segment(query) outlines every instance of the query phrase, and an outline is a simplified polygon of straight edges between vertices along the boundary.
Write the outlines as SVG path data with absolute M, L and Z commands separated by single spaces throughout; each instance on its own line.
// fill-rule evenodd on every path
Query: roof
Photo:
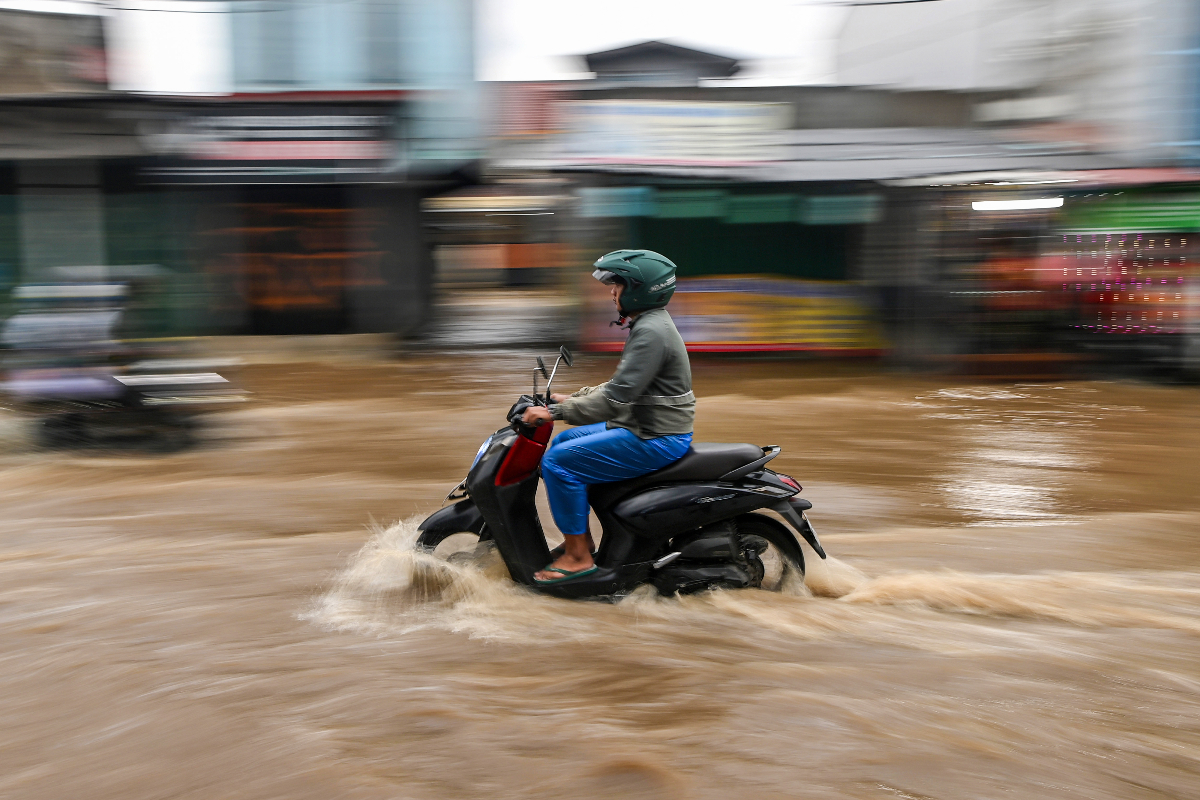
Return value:
M 687 68 L 700 71 L 703 77 L 715 78 L 732 76 L 740 69 L 738 59 L 728 57 L 658 41 L 649 41 L 618 48 L 584 55 L 589 70 L 600 75 L 643 72 L 648 64 L 653 63 L 659 68 Z

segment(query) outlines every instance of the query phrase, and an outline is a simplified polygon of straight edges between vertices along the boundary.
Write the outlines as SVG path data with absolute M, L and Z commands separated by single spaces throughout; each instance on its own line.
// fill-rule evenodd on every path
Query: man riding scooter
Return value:
M 595 572 L 594 545 L 588 525 L 588 485 L 628 480 L 660 469 L 682 458 L 691 447 L 695 404 L 689 359 L 684 343 L 665 307 L 674 293 L 677 266 L 663 255 L 647 250 L 617 250 L 595 261 L 593 277 L 610 286 L 622 325 L 628 321 L 629 335 L 613 378 L 599 386 L 582 388 L 570 396 L 553 394 L 551 407 L 531 406 L 524 412 L 523 423 L 536 427 L 554 418 L 578 427 L 557 435 L 542 460 L 542 475 L 553 517 L 565 540 L 561 555 L 536 574 L 535 581 L 542 586 L 563 583 Z

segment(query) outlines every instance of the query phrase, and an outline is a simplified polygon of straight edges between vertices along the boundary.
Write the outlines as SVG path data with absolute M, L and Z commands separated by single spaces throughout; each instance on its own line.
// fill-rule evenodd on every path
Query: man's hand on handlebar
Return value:
M 554 393 L 550 395 L 551 403 L 557 404 L 561 403 L 569 399 L 571 395 Z
M 546 422 L 552 421 L 553 418 L 548 408 L 541 406 L 530 406 L 524 412 L 522 419 L 523 424 L 533 427 L 539 427 Z

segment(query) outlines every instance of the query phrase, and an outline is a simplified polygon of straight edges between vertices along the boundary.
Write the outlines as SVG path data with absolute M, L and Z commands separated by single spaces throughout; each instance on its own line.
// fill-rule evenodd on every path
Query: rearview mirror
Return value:
M 559 350 L 560 356 L 567 366 L 571 368 L 573 361 L 572 354 L 564 344 Z
M 549 379 L 550 374 L 541 356 L 536 357 L 537 366 L 544 378 Z

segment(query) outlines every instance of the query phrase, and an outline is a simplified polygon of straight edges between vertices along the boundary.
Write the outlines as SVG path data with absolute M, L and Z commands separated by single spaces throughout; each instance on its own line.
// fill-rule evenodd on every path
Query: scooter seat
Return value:
M 763 449 L 756 445 L 745 443 L 695 443 L 681 459 L 661 469 L 626 481 L 590 485 L 589 490 L 589 502 L 594 507 L 606 507 L 624 496 L 644 487 L 665 483 L 705 480 L 713 480 L 763 457 Z

